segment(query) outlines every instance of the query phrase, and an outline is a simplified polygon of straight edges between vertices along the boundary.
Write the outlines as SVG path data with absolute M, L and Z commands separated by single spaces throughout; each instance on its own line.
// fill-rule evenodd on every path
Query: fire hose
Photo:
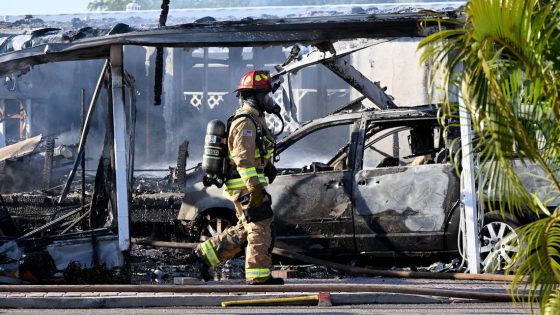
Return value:
M 375 276 L 393 277 L 402 278 L 437 279 L 462 280 L 502 281 L 506 282 L 510 282 L 514 279 L 514 275 L 484 274 L 450 273 L 438 273 L 430 272 L 408 271 L 379 270 L 361 267 L 354 267 L 334 262 L 324 260 L 304 255 L 276 247 L 272 251 L 273 254 L 284 257 L 307 263 L 319 265 L 343 271 L 354 273 L 365 274 Z M 194 249 L 199 243 L 185 243 L 141 240 L 133 240 L 133 243 L 157 247 L 181 248 L 186 249 Z
M 419 286 L 411 286 L 379 284 L 321 284 L 293 284 L 260 286 L 240 285 L 236 284 L 196 285 L 84 285 L 77 286 L 73 285 L 27 285 L 23 286 L 5 285 L 0 285 L 0 292 L 147 292 L 154 293 L 158 292 L 189 293 L 207 293 L 212 294 L 242 292 L 246 293 L 255 292 L 264 293 L 279 292 L 286 293 L 301 292 L 318 293 L 324 292 L 389 293 L 420 295 L 479 300 L 498 302 L 511 302 L 515 299 L 528 299 L 527 293 L 485 292 L 470 290 L 458 290 L 435 288 L 427 288 Z M 281 256 L 299 260 L 307 263 L 318 264 L 337 269 L 364 274 L 383 276 L 411 278 L 425 278 L 475 280 L 508 281 L 510 276 L 490 275 L 476 275 L 464 274 L 390 271 L 353 267 L 326 261 L 291 252 L 280 248 L 274 248 L 273 253 Z M 157 247 L 193 249 L 198 243 L 184 243 L 168 242 L 132 239 L 133 243 Z M 278 298 L 275 302 L 291 302 L 293 298 Z M 311 298 L 305 296 L 306 300 Z M 229 304 L 223 306 L 234 306 Z

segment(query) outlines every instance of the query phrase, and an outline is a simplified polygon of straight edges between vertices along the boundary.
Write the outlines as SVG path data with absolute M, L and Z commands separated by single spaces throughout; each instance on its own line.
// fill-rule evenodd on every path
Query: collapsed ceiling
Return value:
M 108 58 L 110 45 L 129 45 L 171 47 L 203 47 L 216 46 L 227 47 L 285 45 L 297 43 L 315 44 L 324 41 L 332 41 L 355 38 L 418 37 L 430 32 L 430 28 L 421 28 L 421 23 L 427 18 L 448 18 L 456 15 L 456 11 L 434 11 L 420 10 L 416 12 L 342 15 L 332 16 L 261 19 L 248 18 L 235 21 L 217 21 L 212 18 L 205 18 L 196 22 L 166 27 L 141 29 L 120 23 L 109 29 L 86 27 L 76 30 L 70 30 L 48 27 L 35 30 L 28 34 L 0 37 L 0 75 L 18 71 L 24 71 L 34 65 L 57 61 L 82 60 Z

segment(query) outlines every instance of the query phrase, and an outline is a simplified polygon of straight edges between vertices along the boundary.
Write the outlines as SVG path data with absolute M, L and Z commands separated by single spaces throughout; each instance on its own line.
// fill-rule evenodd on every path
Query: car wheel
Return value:
M 504 270 L 512 267 L 513 257 L 519 250 L 519 240 L 518 235 L 515 229 L 521 225 L 519 221 L 506 215 L 506 217 L 502 217 L 500 213 L 492 212 L 484 216 L 484 223 L 485 222 L 480 232 L 480 255 L 483 272 L 503 272 Z
M 235 224 L 234 218 L 233 218 L 230 210 L 222 209 L 218 209 L 214 210 L 210 210 L 201 215 L 197 220 L 196 229 L 199 242 L 203 242 L 207 240 L 216 235 L 219 235 L 229 227 Z

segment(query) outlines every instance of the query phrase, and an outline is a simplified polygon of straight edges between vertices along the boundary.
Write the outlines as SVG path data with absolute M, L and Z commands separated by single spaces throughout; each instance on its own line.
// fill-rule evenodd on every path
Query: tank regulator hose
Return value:
M 275 134 L 276 138 L 277 137 L 283 133 L 285 126 L 284 120 L 283 119 L 280 113 L 274 113 L 280 121 L 281 123 L 281 127 L 280 132 Z

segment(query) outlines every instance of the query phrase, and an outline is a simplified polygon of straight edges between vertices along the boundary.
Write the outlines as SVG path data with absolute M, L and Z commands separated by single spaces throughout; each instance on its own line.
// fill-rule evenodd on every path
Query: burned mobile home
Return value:
M 408 10 L 400 13 L 320 14 L 311 16 L 219 21 L 207 18 L 197 22 L 158 28 L 144 28 L 122 24 L 95 28 L 80 24 L 80 29 L 66 30 L 45 26 L 25 34 L 17 34 L 18 28 L 8 24 L 1 24 L 0 73 L 4 78 L 0 91 L 2 118 L 0 122 L 0 146 L 10 149 L 11 145 L 42 134 L 46 141 L 3 160 L 2 177 L 2 263 L 11 264 L 30 252 L 47 252 L 59 271 L 73 259 L 84 263 L 105 262 L 109 266 L 119 266 L 125 261 L 121 253 L 130 250 L 131 236 L 151 233 L 163 239 L 187 237 L 191 224 L 184 225 L 176 219 L 183 200 L 184 183 L 198 176 L 197 164 L 202 150 L 203 129 L 209 119 L 227 117 L 235 109 L 235 99 L 230 92 L 240 75 L 249 68 L 267 68 L 285 81 L 275 97 L 281 106 L 287 133 L 300 128 L 305 121 L 325 116 L 345 104 L 362 104 L 367 108 L 394 108 L 428 103 L 426 92 L 427 68 L 417 63 L 416 44 L 431 28 L 422 30 L 417 26 L 426 15 L 444 17 L 456 12 Z M 17 189 L 7 182 L 22 179 L 28 154 L 36 156 L 36 168 L 28 168 L 34 184 Z M 333 218 L 348 219 L 348 197 L 333 196 L 334 206 L 323 210 L 336 213 Z M 324 135 L 343 148 L 351 128 L 347 126 Z M 338 234 L 336 220 L 325 226 L 316 225 L 314 233 Z M 300 156 L 285 152 L 281 157 L 282 162 L 298 166 Z M 308 145 L 310 156 L 326 154 L 319 145 Z M 18 23 L 34 29 L 39 21 L 29 19 Z M 376 78 L 388 86 L 387 95 L 379 83 L 375 83 L 366 78 Z M 342 181 L 326 182 L 328 187 L 345 186 Z M 309 169 L 319 170 L 326 165 L 315 162 Z M 66 154 L 56 154 L 57 146 L 64 146 Z M 70 255 L 78 249 L 82 255 L 76 258 Z M 278 126 L 279 122 L 271 120 L 270 124 Z M 20 173 L 5 171 L 16 168 Z M 386 137 L 396 142 L 398 137 Z

